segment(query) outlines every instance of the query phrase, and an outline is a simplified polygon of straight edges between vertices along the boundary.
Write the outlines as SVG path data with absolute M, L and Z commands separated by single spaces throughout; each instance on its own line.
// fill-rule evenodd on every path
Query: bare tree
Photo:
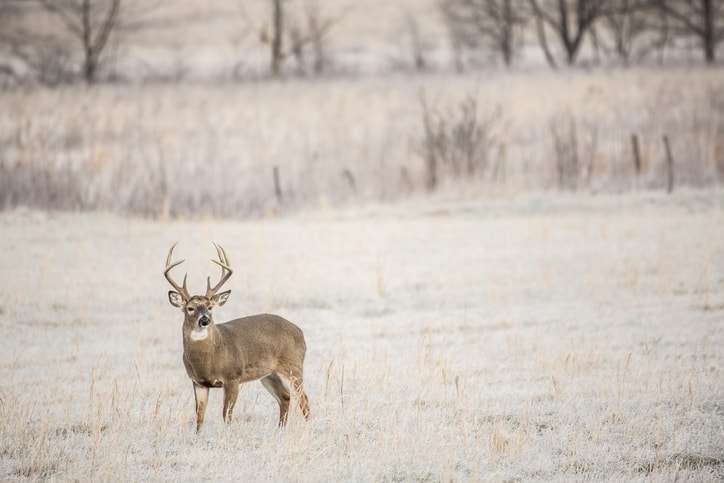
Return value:
M 0 4 L 0 81 L 5 84 L 12 84 L 36 82 L 47 85 L 54 85 L 72 81 L 73 69 L 70 51 L 64 43 L 60 42 L 52 35 L 32 28 L 32 20 L 37 12 L 37 3 L 33 0 L 3 0 Z
M 558 66 L 554 56 L 549 46 L 544 22 L 540 15 L 533 15 L 535 22 L 536 29 L 536 33 L 538 38 L 539 45 L 544 54 L 546 60 L 550 67 L 554 69 L 558 69 Z
M 159 18 L 156 14 L 162 4 L 162 0 L 26 0 L 35 3 L 63 26 L 66 34 L 77 41 L 81 51 L 81 75 L 83 80 L 89 84 L 99 81 L 100 69 L 114 59 L 124 33 L 135 32 L 152 27 L 168 26 L 170 20 Z M 50 36 L 46 43 L 51 42 L 57 47 L 70 48 L 67 43 L 63 43 L 63 39 L 56 36 Z
M 326 39 L 333 27 L 343 19 L 345 13 L 335 16 L 323 16 L 318 0 L 306 0 L 303 6 L 302 21 L 289 14 L 286 4 L 287 0 L 271 0 L 272 12 L 271 27 L 271 34 L 267 33 L 266 29 L 262 30 L 261 41 L 270 45 L 270 69 L 272 77 L 279 77 L 282 73 L 283 62 L 291 54 L 296 60 L 299 73 L 306 73 L 306 58 L 307 48 L 311 46 L 313 59 L 313 70 L 315 74 L 321 74 L 327 69 L 329 61 L 326 46 Z M 289 45 L 285 48 L 285 39 Z
M 653 29 L 655 36 L 651 47 L 658 53 L 658 62 L 661 66 L 664 63 L 665 55 L 667 48 L 673 44 L 673 38 L 670 18 L 662 8 L 656 7 L 652 13 L 653 23 Z
M 12 60 L 16 59 L 16 51 L 23 35 L 17 26 L 23 13 L 20 3 L 16 1 L 5 1 L 0 3 L 0 80 L 5 79 L 10 79 L 14 81 L 18 79 L 18 74 Z
M 660 0 L 653 0 L 654 4 L 658 6 L 673 22 L 676 34 L 684 36 L 693 36 L 699 40 L 705 61 L 710 65 L 716 61 L 718 45 L 724 40 L 724 0 L 688 0 L 684 1 Z
M 285 12 L 284 7 L 284 0 L 271 0 L 272 8 L 272 30 L 270 39 L 267 38 L 266 31 L 262 32 L 262 42 L 268 42 L 270 45 L 270 54 L 271 52 L 270 64 L 271 76 L 278 77 L 281 73 L 281 67 L 284 59 L 283 44 Z
M 644 0 L 611 0 L 610 7 L 603 15 L 602 26 L 607 33 L 613 45 L 611 49 L 624 65 L 629 65 L 633 56 L 643 58 L 652 50 L 660 45 L 658 38 L 653 42 L 642 42 L 654 32 L 654 24 L 652 18 L 655 14 L 651 6 L 651 2 Z
M 326 38 L 334 26 L 341 21 L 345 14 L 344 12 L 335 17 L 323 17 L 321 11 L 318 0 L 307 0 L 305 7 L 305 14 L 307 21 L 307 34 L 314 56 L 313 68 L 316 75 L 322 74 L 327 68 L 329 61 L 325 42 Z
M 566 55 L 566 60 L 569 65 L 574 65 L 586 35 L 590 34 L 595 22 L 605 13 L 610 5 L 610 0 L 529 0 L 529 4 L 538 22 L 539 30 L 548 26 L 555 32 Z M 544 30 L 542 36 L 539 31 L 539 38 L 545 38 Z M 550 55 L 549 50 L 546 55 Z
M 58 18 L 70 34 L 80 41 L 83 53 L 82 72 L 83 79 L 90 84 L 97 82 L 98 70 L 110 38 L 119 23 L 122 0 L 39 0 L 44 9 Z
M 464 46 L 470 48 L 478 48 L 484 45 L 494 51 L 499 53 L 505 65 L 510 66 L 513 61 L 521 33 L 521 28 L 526 22 L 525 10 L 523 0 L 442 0 L 440 8 L 450 31 L 451 39 L 454 46 Z
M 427 70 L 428 64 L 426 57 L 426 53 L 430 46 L 429 42 L 425 38 L 421 31 L 417 19 L 412 12 L 407 11 L 404 15 L 404 28 L 407 34 L 409 45 L 409 50 L 415 70 L 420 71 Z

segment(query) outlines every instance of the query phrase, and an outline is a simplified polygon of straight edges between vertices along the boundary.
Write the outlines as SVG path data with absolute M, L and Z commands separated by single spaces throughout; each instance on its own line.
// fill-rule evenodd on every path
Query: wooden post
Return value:
M 633 156 L 633 160 L 635 171 L 637 187 L 638 187 L 638 182 L 641 172 L 642 167 L 641 163 L 641 159 L 639 139 L 637 134 L 632 134 L 631 137 L 632 148 Z
M 273 175 L 274 191 L 275 197 L 278 203 L 281 203 L 283 200 L 281 187 L 280 183 L 280 179 L 279 170 L 278 166 L 273 166 Z
M 672 153 L 668 136 L 664 134 L 663 141 L 666 153 L 667 177 L 667 193 L 672 193 L 674 188 L 674 171 L 673 167 L 674 161 Z
M 344 169 L 342 172 L 342 177 L 344 178 L 348 185 L 352 193 L 357 193 L 356 181 L 353 173 L 348 169 Z
M 424 140 L 424 154 L 426 169 L 426 187 L 430 193 L 436 189 L 438 180 L 437 176 L 438 154 L 438 147 L 435 138 L 432 115 L 427 104 L 425 91 L 424 90 L 419 93 L 419 97 L 422 110 L 422 118 L 424 131 L 425 135 Z

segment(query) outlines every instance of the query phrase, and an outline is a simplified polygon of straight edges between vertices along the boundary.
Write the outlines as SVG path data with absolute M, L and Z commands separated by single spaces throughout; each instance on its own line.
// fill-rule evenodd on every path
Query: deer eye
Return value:
M 192 314 L 194 311 L 195 310 L 194 307 L 189 306 L 188 308 L 187 306 L 187 312 L 190 314 Z

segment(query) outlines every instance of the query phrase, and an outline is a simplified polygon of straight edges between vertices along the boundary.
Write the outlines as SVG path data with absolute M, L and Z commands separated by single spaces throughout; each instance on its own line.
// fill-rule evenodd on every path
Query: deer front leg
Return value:
M 235 404 L 238 396 L 239 390 L 239 383 L 233 381 L 228 384 L 224 384 L 224 397 L 223 414 L 223 418 L 226 423 L 230 423 L 232 419 L 232 415 Z
M 194 382 L 193 385 L 195 398 L 196 412 L 196 432 L 198 433 L 203 422 L 208 400 L 209 388 L 199 385 Z

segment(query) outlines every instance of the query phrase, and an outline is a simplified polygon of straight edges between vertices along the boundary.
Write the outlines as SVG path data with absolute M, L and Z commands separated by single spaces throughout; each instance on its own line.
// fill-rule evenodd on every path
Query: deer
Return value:
M 279 427 L 284 427 L 287 421 L 290 403 L 290 388 L 294 391 L 304 418 L 308 419 L 310 414 L 309 400 L 303 388 L 303 367 L 306 350 L 306 344 L 303 332 L 298 326 L 279 316 L 265 313 L 238 318 L 222 323 L 215 323 L 212 313 L 214 308 L 224 306 L 232 290 L 218 292 L 233 274 L 227 254 L 221 246 L 214 244 L 218 258 L 210 260 L 221 268 L 220 280 L 212 288 L 211 277 L 207 277 L 207 288 L 204 295 L 190 295 L 186 283 L 188 274 L 185 274 L 181 286 L 170 275 L 170 271 L 186 260 L 172 261 L 175 242 L 169 250 L 166 260 L 164 276 L 173 288 L 167 295 L 172 306 L 180 308 L 184 315 L 182 328 L 183 362 L 187 375 L 192 381 L 195 400 L 197 434 L 203 425 L 210 388 L 223 388 L 224 396 L 222 417 L 225 423 L 230 424 L 241 384 L 256 380 L 275 398 L 279 406 Z

